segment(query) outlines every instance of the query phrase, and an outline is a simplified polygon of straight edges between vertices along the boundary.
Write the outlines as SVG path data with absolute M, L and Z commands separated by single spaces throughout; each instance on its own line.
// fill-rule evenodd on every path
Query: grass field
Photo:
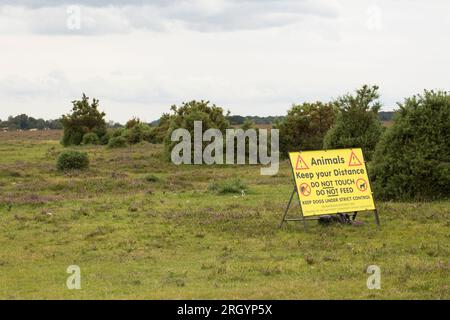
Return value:
M 365 222 L 362 226 L 333 225 L 326 227 L 310 221 L 306 232 L 300 223 L 291 222 L 279 229 L 278 224 L 291 191 L 292 183 L 288 162 L 283 162 L 277 176 L 260 176 L 257 166 L 175 166 L 163 160 L 161 145 L 142 144 L 123 149 L 109 150 L 102 146 L 78 147 L 90 153 L 91 167 L 88 171 L 64 174 L 57 171 L 55 164 L 58 153 L 63 149 L 59 143 L 60 131 L 0 133 L 0 299 L 39 298 L 52 299 L 71 298 L 75 299 L 178 298 L 282 299 L 348 298 L 369 299 L 450 299 L 450 202 L 414 203 L 378 203 L 382 227 L 378 231 L 371 213 L 362 213 L 357 217 Z M 220 194 L 208 190 L 209 183 L 239 177 L 249 188 L 245 194 Z M 78 265 L 81 269 L 81 290 L 68 290 L 66 285 L 68 265 Z M 366 285 L 368 265 L 378 265 L 381 269 L 381 290 L 369 290 Z M 295 215 L 299 206 L 294 206 L 289 214 Z

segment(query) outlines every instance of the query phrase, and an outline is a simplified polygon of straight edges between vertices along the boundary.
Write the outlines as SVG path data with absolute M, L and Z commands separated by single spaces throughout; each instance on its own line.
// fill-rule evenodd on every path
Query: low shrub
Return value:
M 118 137 L 122 135 L 125 130 L 124 128 L 118 128 L 114 130 L 111 133 L 111 137 Z
M 96 133 L 91 132 L 83 135 L 82 142 L 83 145 L 89 145 L 87 144 L 98 145 L 100 142 L 100 140 Z
M 153 138 L 152 131 L 151 127 L 143 123 L 137 123 L 132 126 L 132 127 L 128 128 L 123 131 L 122 136 L 126 138 L 127 142 L 130 144 L 137 144 L 143 141 L 153 142 Z
M 57 169 L 63 171 L 68 170 L 72 170 L 76 169 L 78 170 L 87 169 L 89 166 L 89 159 L 87 153 L 76 151 L 65 151 L 60 154 L 57 160 Z
M 218 182 L 213 182 L 209 184 L 208 189 L 210 191 L 221 194 L 227 194 L 229 193 L 240 194 L 244 191 L 248 191 L 248 187 L 239 179 L 232 179 L 230 180 L 226 180 Z
M 110 138 L 108 144 L 108 148 L 119 148 L 126 147 L 127 145 L 127 141 L 124 137 L 120 136 L 116 137 L 112 137 L 111 140 Z

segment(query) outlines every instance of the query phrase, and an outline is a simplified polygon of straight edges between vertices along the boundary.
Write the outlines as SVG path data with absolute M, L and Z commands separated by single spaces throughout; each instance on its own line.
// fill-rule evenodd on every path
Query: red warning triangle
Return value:
M 363 164 L 361 162 L 354 152 L 353 150 L 352 153 L 351 153 L 349 162 L 348 166 L 359 166 Z
M 306 163 L 302 158 L 300 155 L 299 155 L 297 159 L 296 166 L 296 170 L 304 170 L 309 169 L 308 165 Z

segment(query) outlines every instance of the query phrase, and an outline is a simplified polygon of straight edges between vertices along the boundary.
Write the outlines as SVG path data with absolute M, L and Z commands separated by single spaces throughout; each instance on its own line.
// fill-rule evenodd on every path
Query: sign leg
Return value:
M 289 201 L 286 208 L 281 222 L 280 223 L 279 227 L 281 228 L 284 222 L 285 222 L 285 218 L 290 207 L 291 202 L 292 202 L 293 197 L 296 191 L 296 187 L 295 186 L 290 196 Z
M 375 221 L 378 227 L 380 227 L 380 222 L 379 218 L 378 211 L 376 208 L 374 212 L 375 217 Z

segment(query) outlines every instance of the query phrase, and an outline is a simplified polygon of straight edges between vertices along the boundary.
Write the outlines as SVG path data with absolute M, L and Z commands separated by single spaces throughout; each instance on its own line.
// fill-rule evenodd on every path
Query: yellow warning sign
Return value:
M 303 216 L 309 216 L 371 210 L 375 210 L 375 206 L 364 160 L 362 150 L 358 149 L 344 149 L 315 151 L 293 152 L 289 153 L 290 160 L 301 205 Z

